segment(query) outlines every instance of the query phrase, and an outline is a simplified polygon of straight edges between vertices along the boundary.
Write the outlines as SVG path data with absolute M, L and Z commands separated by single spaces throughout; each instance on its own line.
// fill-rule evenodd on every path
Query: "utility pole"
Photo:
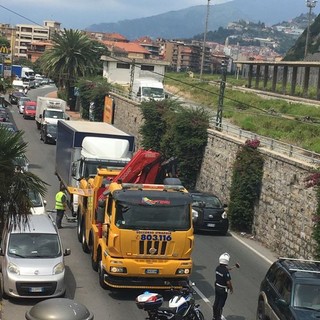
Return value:
M 309 9 L 308 18 L 308 24 L 306 38 L 305 50 L 304 55 L 304 59 L 305 59 L 308 53 L 309 38 L 310 34 L 311 17 L 312 9 L 315 7 L 318 0 L 306 0 L 306 5 Z
M 216 129 L 221 130 L 222 126 L 222 117 L 223 105 L 225 86 L 226 82 L 227 66 L 227 61 L 223 60 L 221 64 L 221 78 L 219 96 L 218 105 L 216 119 Z
M 135 59 L 132 60 L 130 75 L 130 79 L 129 92 L 129 98 L 132 99 L 132 91 L 134 79 L 135 67 Z
M 207 5 L 207 11 L 206 15 L 205 28 L 203 42 L 202 54 L 201 59 L 200 76 L 200 82 L 202 79 L 202 77 L 204 65 L 205 56 L 206 38 L 208 26 L 209 12 L 210 4 L 210 0 L 208 0 Z

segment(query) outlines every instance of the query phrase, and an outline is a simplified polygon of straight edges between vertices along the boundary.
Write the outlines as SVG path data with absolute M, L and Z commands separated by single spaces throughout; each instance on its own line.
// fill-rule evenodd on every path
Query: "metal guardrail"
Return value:
M 320 164 L 320 154 L 312 151 L 308 150 L 289 144 L 267 137 L 259 135 L 249 131 L 244 130 L 238 127 L 228 124 L 222 124 L 221 128 L 215 125 L 212 121 L 210 124 L 210 129 L 217 130 L 240 139 L 244 140 L 249 140 L 258 139 L 260 142 L 260 147 L 268 149 L 281 154 L 288 157 L 309 163 L 314 164 Z
M 247 140 L 258 139 L 260 142 L 260 147 L 268 149 L 281 154 L 288 157 L 309 163 L 314 164 L 320 165 L 320 154 L 312 151 L 308 150 L 289 144 L 270 138 L 263 136 L 257 134 L 249 131 L 244 130 L 236 126 L 230 124 L 224 123 L 220 127 L 216 126 L 215 119 L 211 121 L 209 128 L 215 130 L 225 133 L 240 139 Z M 134 101 L 127 92 L 113 88 L 110 90 L 114 93 Z

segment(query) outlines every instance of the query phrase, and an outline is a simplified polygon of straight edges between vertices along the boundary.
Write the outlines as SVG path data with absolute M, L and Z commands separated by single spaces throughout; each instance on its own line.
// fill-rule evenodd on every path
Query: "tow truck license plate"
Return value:
M 43 287 L 31 287 L 30 289 L 29 287 L 29 292 L 30 292 L 34 293 L 43 292 Z
M 159 272 L 159 270 L 157 269 L 146 269 L 145 272 L 147 274 L 158 274 Z
M 206 225 L 209 227 L 215 227 L 215 224 L 209 223 Z

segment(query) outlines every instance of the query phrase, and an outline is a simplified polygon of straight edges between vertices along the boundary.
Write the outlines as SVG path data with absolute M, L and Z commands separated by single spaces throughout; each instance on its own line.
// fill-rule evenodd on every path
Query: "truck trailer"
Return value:
M 102 122 L 80 121 L 71 121 L 59 120 L 58 124 L 56 148 L 56 157 L 55 172 L 61 184 L 65 187 L 78 187 L 81 178 L 88 178 L 95 175 L 98 167 L 103 168 L 109 168 L 115 177 L 120 171 L 130 160 L 134 151 L 135 145 L 134 136 L 128 134 L 107 123 Z M 78 211 L 78 196 L 68 193 L 68 204 L 72 212 L 73 216 L 76 216 Z

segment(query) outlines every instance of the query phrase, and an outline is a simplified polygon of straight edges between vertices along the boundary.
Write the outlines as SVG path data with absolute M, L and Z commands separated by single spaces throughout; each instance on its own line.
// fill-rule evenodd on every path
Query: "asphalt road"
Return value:
M 268 268 L 273 257 L 270 252 L 251 241 L 240 241 L 231 235 L 225 236 L 206 234 L 197 234 L 195 247 L 193 255 L 194 265 L 191 279 L 196 285 L 196 298 L 199 303 L 206 319 L 212 319 L 212 312 L 211 307 L 214 297 L 213 278 L 219 255 L 224 252 L 229 252 L 231 256 L 231 265 L 239 261 L 241 268 L 232 270 L 232 279 L 235 292 L 229 296 L 223 315 L 229 320 L 254 320 L 257 303 L 258 292 L 260 283 Z M 97 273 L 91 267 L 90 256 L 83 252 L 76 236 L 76 223 L 63 220 L 63 227 L 60 231 L 64 247 L 71 249 L 71 255 L 65 258 L 67 271 L 67 297 L 85 305 L 94 315 L 94 320 L 146 319 L 146 313 L 136 307 L 134 301 L 136 296 L 142 292 L 138 290 L 106 291 L 99 286 Z M 26 120 L 18 113 L 18 109 L 15 105 L 8 108 L 18 128 L 24 130 L 24 138 L 28 143 L 27 156 L 30 162 L 30 170 L 48 183 L 48 192 L 46 196 L 47 204 L 47 210 L 54 210 L 54 198 L 59 186 L 58 180 L 54 174 L 55 154 L 55 145 L 47 145 L 42 142 L 34 120 Z M 2 301 L 2 320 L 16 320 L 25 319 L 25 312 L 31 309 L 40 300 L 11 299 Z M 33 100 L 38 95 L 43 95 L 56 89 L 53 85 L 40 88 L 32 90 L 28 94 Z M 254 251 L 249 247 L 255 246 Z M 164 294 L 167 299 L 168 294 Z M 264 258 L 266 254 L 268 259 Z

